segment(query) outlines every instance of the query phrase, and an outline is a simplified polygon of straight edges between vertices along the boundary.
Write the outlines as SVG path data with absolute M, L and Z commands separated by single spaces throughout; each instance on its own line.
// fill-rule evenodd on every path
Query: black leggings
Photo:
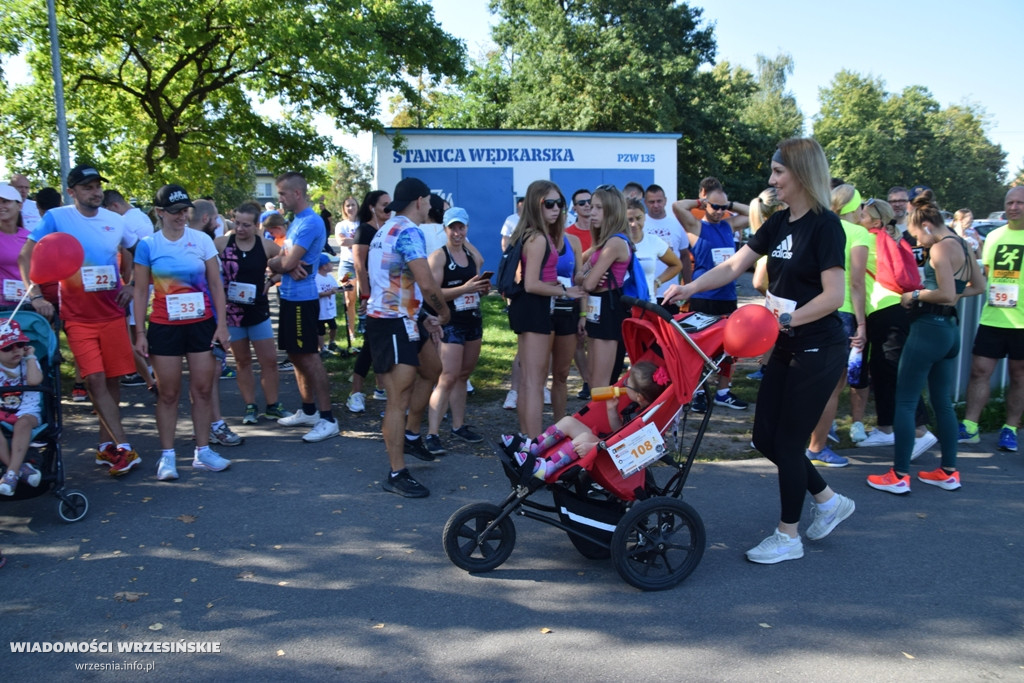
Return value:
M 894 423 L 896 389 L 899 361 L 910 330 L 909 312 L 900 305 L 896 304 L 873 312 L 867 318 L 867 349 L 870 378 L 875 400 L 877 424 L 886 427 L 891 427 Z M 923 401 L 919 396 L 915 412 L 915 425 L 920 426 L 927 424 L 929 417 Z
M 808 351 L 787 351 L 776 347 L 765 370 L 758 394 L 754 419 L 753 442 L 756 448 L 777 466 L 781 505 L 781 522 L 789 524 L 799 523 L 806 492 L 816 495 L 825 489 L 827 484 L 805 454 L 805 446 L 846 364 L 847 344 L 833 344 Z

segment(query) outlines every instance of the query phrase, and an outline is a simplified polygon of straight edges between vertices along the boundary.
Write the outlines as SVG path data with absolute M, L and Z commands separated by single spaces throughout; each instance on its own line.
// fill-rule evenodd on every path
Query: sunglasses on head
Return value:
M 26 347 L 28 343 L 22 342 L 17 342 L 0 348 L 0 351 L 6 352 L 10 352 L 14 349 L 21 349 Z
M 615 186 L 611 184 L 603 184 L 598 186 L 595 191 L 612 191 L 617 190 Z
M 584 199 L 582 200 L 577 200 L 575 203 L 576 206 L 587 206 L 591 204 L 591 199 Z
M 543 199 L 543 205 L 545 209 L 552 209 L 556 207 L 562 209 L 565 205 L 564 199 L 559 198 L 557 199 Z
M 728 204 L 720 204 L 708 203 L 707 206 L 715 210 L 720 211 L 724 211 L 728 209 Z

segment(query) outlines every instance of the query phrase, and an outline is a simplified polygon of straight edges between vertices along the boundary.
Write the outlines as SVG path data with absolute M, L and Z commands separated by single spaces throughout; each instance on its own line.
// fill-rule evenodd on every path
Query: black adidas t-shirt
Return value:
M 822 292 L 821 273 L 833 267 L 845 268 L 845 234 L 837 216 L 830 211 L 819 213 L 809 211 L 797 221 L 789 222 L 789 209 L 774 213 L 746 244 L 756 253 L 768 256 L 767 269 L 769 280 L 769 291 L 772 295 L 796 302 L 796 308 L 800 308 Z M 816 321 L 794 328 L 794 337 L 780 334 L 778 344 L 783 348 L 798 350 L 836 343 L 846 343 L 838 313 L 834 312 Z

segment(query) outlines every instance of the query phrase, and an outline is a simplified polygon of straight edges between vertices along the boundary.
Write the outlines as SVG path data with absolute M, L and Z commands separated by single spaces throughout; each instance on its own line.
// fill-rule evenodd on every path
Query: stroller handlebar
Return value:
M 622 303 L 629 307 L 639 307 L 656 315 L 670 322 L 673 320 L 672 316 L 666 309 L 659 305 L 648 301 L 639 299 L 635 297 L 625 295 L 621 297 Z

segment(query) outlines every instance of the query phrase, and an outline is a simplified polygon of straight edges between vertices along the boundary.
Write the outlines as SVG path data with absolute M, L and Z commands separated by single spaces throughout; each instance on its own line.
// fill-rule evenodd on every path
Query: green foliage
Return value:
M 327 183 L 310 189 L 310 195 L 315 198 L 323 197 L 325 204 L 338 221 L 343 217 L 343 205 L 346 198 L 352 195 L 360 205 L 365 196 L 372 188 L 372 169 L 369 163 L 363 163 L 345 150 L 339 150 L 337 154 L 328 161 L 323 170 L 323 175 L 328 179 Z
M 58 0 L 57 7 L 72 156 L 92 159 L 126 192 L 143 196 L 161 183 L 173 180 L 191 187 L 213 187 L 214 179 L 238 176 L 251 160 L 274 159 L 274 168 L 303 170 L 312 181 L 322 180 L 315 161 L 336 151 L 332 142 L 314 131 L 311 118 L 320 112 L 331 116 L 338 127 L 380 130 L 377 101 L 381 93 L 396 89 L 409 95 L 414 91 L 404 73 L 462 74 L 464 46 L 436 25 L 430 7 L 415 0 L 335 0 L 321 4 L 290 0 L 136 0 L 128 4 L 108 0 Z M 22 51 L 34 76 L 31 83 L 7 88 L 0 104 L 0 153 L 14 169 L 25 171 L 37 181 L 55 185 L 59 181 L 45 11 L 29 0 L 9 0 L 0 19 L 0 56 Z M 281 114 L 257 113 L 252 98 L 279 103 Z
M 889 186 L 924 184 L 932 187 L 941 205 L 951 209 L 970 207 L 980 216 L 1001 205 L 1005 189 L 1003 166 L 1007 154 L 987 138 L 984 111 L 973 105 L 954 105 L 943 109 L 926 88 L 919 86 L 908 87 L 898 94 L 887 92 L 881 79 L 844 70 L 836 75 L 829 87 L 820 89 L 821 110 L 814 124 L 814 134 L 828 156 L 833 174 L 857 186 L 863 196 L 885 197 Z

